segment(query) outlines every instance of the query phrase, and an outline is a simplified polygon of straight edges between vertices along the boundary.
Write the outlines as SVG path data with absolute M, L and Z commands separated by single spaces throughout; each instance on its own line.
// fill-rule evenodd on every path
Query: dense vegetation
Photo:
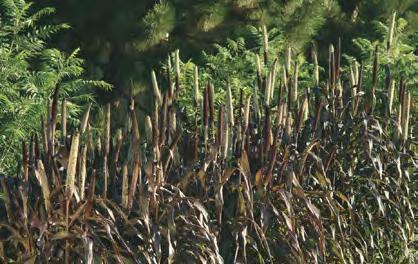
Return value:
M 135 24 L 124 25 L 138 9 L 138 3 L 117 8 L 132 8 L 119 24 L 109 18 L 108 25 L 127 27 L 105 47 L 113 51 L 115 42 L 124 47 L 134 44 L 136 52 L 121 49 L 102 63 L 114 64 L 106 70 L 118 80 L 99 73 L 125 94 L 103 104 L 112 86 L 106 82 L 88 80 L 94 60 L 87 61 L 87 74 L 77 49 L 54 49 L 52 43 L 59 43 L 81 29 L 62 34 L 69 26 L 60 22 L 63 15 L 59 10 L 56 25 L 48 23 L 55 10 L 31 5 L 22 0 L 0 0 L 0 262 L 59 263 L 306 263 L 415 263 L 418 257 L 416 223 L 418 187 L 415 98 L 418 84 L 417 33 L 404 18 L 414 21 L 416 1 L 388 1 L 396 12 L 380 6 L 386 1 L 353 1 L 352 5 L 336 1 L 195 1 L 165 1 L 141 6 L 142 21 L 138 26 L 147 36 L 136 36 L 128 33 Z M 347 23 L 340 31 L 353 39 L 331 37 L 331 46 L 327 36 L 335 23 Z M 145 56 L 149 60 L 138 69 L 114 71 L 120 64 L 128 67 Z M 88 58 L 103 47 L 100 36 L 84 56 Z M 109 14 L 121 16 L 104 5 L 97 8 Z M 86 1 L 78 7 L 85 12 L 94 1 Z M 136 85 L 149 90 L 136 96 Z M 161 32 L 170 32 L 170 37 L 161 42 Z M 76 40 L 82 47 L 89 41 L 84 37 Z M 64 1 L 56 4 L 58 9 L 71 3 Z M 301 33 L 313 15 L 316 20 Z M 200 16 L 199 24 L 190 26 L 192 20 Z M 321 41 L 308 45 L 313 38 Z
M 223 46 L 228 38 L 244 37 L 250 41 L 251 31 L 245 26 L 249 25 L 259 27 L 265 24 L 268 29 L 275 29 L 282 34 L 282 48 L 290 46 L 299 53 L 307 51 L 314 42 L 320 51 L 320 60 L 325 62 L 329 42 L 336 42 L 338 37 L 343 37 L 343 50 L 348 53 L 355 54 L 349 39 L 360 38 L 377 38 L 376 23 L 380 21 L 389 22 L 394 10 L 400 16 L 407 19 L 411 24 L 405 29 L 410 33 L 416 32 L 415 26 L 418 22 L 418 4 L 416 0 L 245 0 L 173 0 L 149 1 L 125 0 L 117 4 L 110 0 L 85 0 L 81 1 L 64 0 L 58 1 L 36 0 L 38 4 L 57 7 L 57 23 L 70 23 L 72 29 L 57 37 L 55 42 L 68 52 L 80 46 L 83 57 L 87 59 L 87 71 L 90 77 L 96 79 L 102 78 L 116 86 L 113 94 L 130 96 L 132 91 L 135 94 L 148 90 L 149 69 L 158 65 L 170 51 L 180 48 L 182 59 L 192 58 L 200 63 L 202 50 L 213 51 L 213 44 L 219 43 Z M 258 44 L 247 40 L 247 48 L 254 48 Z
M 73 117 L 79 112 L 82 105 L 92 101 L 94 96 L 94 87 L 109 90 L 111 86 L 102 81 L 84 80 L 82 76 L 84 70 L 82 66 L 83 61 L 77 56 L 79 50 L 74 50 L 68 55 L 59 50 L 48 47 L 46 43 L 53 34 L 69 27 L 65 24 L 53 25 L 42 25 L 38 22 L 51 14 L 55 11 L 49 7 L 36 12 L 31 12 L 31 5 L 21 1 L 0 1 L 0 83 L 1 87 L 0 102 L 0 173 L 11 172 L 16 165 L 21 141 L 28 138 L 31 132 L 38 130 L 40 117 L 45 117 L 47 113 L 47 102 L 59 87 L 61 95 L 69 99 L 68 103 L 70 122 L 75 121 Z
M 270 63 L 268 54 L 262 71 L 260 64 L 253 79 L 258 84 L 251 95 L 233 93 L 228 83 L 225 104 L 215 105 L 216 94 L 213 84 L 201 85 L 196 74 L 194 101 L 195 115 L 190 118 L 177 101 L 178 95 L 188 88 L 179 81 L 182 70 L 177 59 L 173 76 L 170 69 L 166 78 L 176 80 L 163 93 L 153 71 L 154 107 L 153 115 L 145 119 L 145 131 L 141 133 L 132 99 L 125 126 L 112 132 L 111 125 L 111 104 L 105 107 L 104 137 L 98 139 L 89 128 L 92 121 L 88 109 L 77 128 L 72 129 L 71 137 L 56 138 L 57 118 L 49 118 L 40 141 L 36 136 L 23 145 L 22 167 L 17 179 L 1 178 L 7 219 L 1 225 L 3 241 L 0 248 L 4 261 L 63 261 L 69 263 L 70 259 L 84 259 L 88 263 L 101 259 L 123 263 L 134 262 L 157 263 L 161 261 L 193 263 L 208 260 L 213 263 L 258 261 L 263 262 L 360 262 L 377 263 L 414 262 L 414 249 L 416 180 L 416 143 L 411 136 L 411 94 L 404 79 L 400 79 L 398 89 L 394 90 L 395 76 L 387 75 L 388 85 L 382 87 L 378 79 L 379 57 L 376 49 L 372 66 L 372 82 L 366 86 L 367 76 L 363 66 L 344 77 L 339 64 L 341 52 L 330 49 L 329 79 L 321 83 L 318 77 L 318 65 L 314 65 L 313 81 L 320 85 L 310 90 L 300 90 L 297 67 L 285 69 L 279 85 L 275 85 L 277 60 Z M 51 116 L 61 116 L 61 124 L 66 123 L 66 104 L 58 112 L 58 96 L 54 96 L 50 110 Z

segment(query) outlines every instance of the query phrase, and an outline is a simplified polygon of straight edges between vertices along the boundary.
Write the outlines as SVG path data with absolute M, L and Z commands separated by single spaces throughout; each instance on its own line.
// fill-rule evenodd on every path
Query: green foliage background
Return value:
M 82 105 L 93 101 L 95 88 L 101 88 L 109 90 L 111 86 L 103 81 L 86 80 L 82 78 L 84 71 L 82 66 L 83 60 L 78 57 L 78 48 L 68 54 L 54 48 L 49 48 L 47 42 L 51 36 L 62 30 L 68 29 L 68 24 L 48 24 L 44 25 L 39 21 L 54 13 L 54 8 L 45 8 L 34 12 L 31 4 L 20 1 L 1 0 L 0 5 L 0 88 L 0 173 L 6 172 L 11 173 L 19 157 L 21 141 L 28 138 L 31 133 L 41 131 L 41 117 L 46 121 L 47 115 L 47 106 L 52 95 L 57 87 L 59 91 L 59 98 L 64 97 L 69 99 L 68 105 L 70 121 L 78 122 L 76 118 Z
M 321 61 L 325 61 L 329 43 L 335 43 L 340 36 L 343 40 L 343 50 L 350 53 L 355 52 L 350 40 L 359 37 L 370 39 L 376 39 L 378 35 L 374 26 L 376 21 L 390 21 L 393 11 L 397 11 L 399 16 L 407 19 L 411 25 L 417 24 L 418 16 L 418 3 L 413 0 L 356 0 L 352 1 L 338 0 L 204 0 L 177 0 L 139 1 L 129 0 L 117 2 L 106 0 L 86 0 L 82 1 L 68 0 L 59 1 L 45 0 L 35 0 L 42 6 L 54 6 L 57 10 L 56 21 L 70 23 L 72 29 L 56 37 L 56 43 L 66 51 L 81 47 L 83 57 L 87 59 L 87 72 L 93 79 L 103 79 L 115 85 L 114 92 L 121 98 L 149 90 L 149 69 L 158 66 L 158 62 L 163 60 L 168 52 L 179 49 L 183 60 L 192 59 L 200 64 L 202 59 L 200 50 L 204 50 L 210 53 L 216 52 L 215 42 L 226 46 L 227 39 L 248 38 L 252 33 L 246 25 L 257 26 L 265 25 L 270 29 L 274 28 L 281 32 L 284 46 L 291 45 L 294 49 L 307 55 L 312 44 L 318 46 Z M 246 48 L 252 48 L 258 44 L 249 41 Z M 417 29 L 410 25 L 405 31 L 411 32 Z M 102 94 L 103 101 L 112 98 Z

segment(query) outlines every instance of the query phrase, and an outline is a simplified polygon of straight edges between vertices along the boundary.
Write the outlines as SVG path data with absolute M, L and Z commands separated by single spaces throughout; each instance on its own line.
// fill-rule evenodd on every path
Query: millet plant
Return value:
M 267 53 L 257 61 L 254 91 L 250 95 L 232 92 L 231 85 L 225 80 L 226 97 L 223 102 L 215 104 L 216 89 L 210 82 L 202 85 L 196 70 L 194 87 L 188 87 L 180 82 L 182 72 L 177 51 L 166 75 L 159 77 L 153 71 L 151 76 L 155 99 L 152 114 L 143 120 L 138 120 L 134 99 L 126 110 L 126 126 L 112 129 L 112 109 L 115 105 L 108 104 L 103 111 L 103 134 L 96 134 L 91 131 L 92 120 L 88 107 L 78 127 L 67 127 L 66 98 L 60 99 L 60 90 L 56 90 L 40 133 L 34 133 L 30 141 L 22 143 L 22 163 L 18 178 L 1 176 L 1 185 L 4 195 L 0 209 L 0 259 L 4 262 L 119 263 L 401 263 L 413 263 L 416 256 L 416 186 L 417 168 L 416 142 L 412 136 L 411 98 L 406 79 L 388 74 L 384 83 L 379 80 L 379 49 L 375 50 L 371 73 L 363 69 L 366 65 L 352 65 L 351 72 L 341 66 L 341 48 L 330 46 L 328 77 L 322 80 L 314 52 L 312 79 L 314 86 L 301 89 L 298 79 L 298 65 L 292 58 L 290 48 L 282 67 L 279 59 L 271 59 Z M 185 108 L 177 103 L 182 90 L 196 90 L 193 102 L 194 116 L 187 115 Z M 362 81 L 370 74 L 371 83 Z

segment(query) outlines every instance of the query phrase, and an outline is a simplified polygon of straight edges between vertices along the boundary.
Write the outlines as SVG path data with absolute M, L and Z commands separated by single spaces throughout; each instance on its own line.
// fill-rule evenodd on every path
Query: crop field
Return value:
M 119 84 L 115 79 L 86 79 L 89 74 L 79 56 L 91 56 L 76 49 L 68 54 L 49 47 L 50 36 L 70 27 L 66 24 L 38 26 L 53 9 L 38 8 L 19 0 L 0 0 L 0 263 L 290 263 L 416 263 L 418 259 L 418 169 L 417 113 L 418 77 L 417 37 L 407 31 L 407 21 L 391 11 L 389 22 L 377 24 L 383 33 L 376 41 L 360 37 L 347 40 L 337 37 L 333 44 L 319 42 L 307 49 L 285 43 L 284 39 L 297 38 L 283 28 L 249 27 L 250 40 L 228 38 L 225 45 L 214 44 L 216 51 L 206 51 L 203 43 L 198 62 L 183 54 L 183 49 L 171 49 L 152 67 L 134 64 L 146 72 L 146 82 L 134 74 Z M 160 24 L 152 22 L 162 17 L 174 20 L 184 4 L 163 0 L 142 20 L 153 26 L 153 37 L 164 36 L 164 41 L 171 43 L 168 34 L 157 34 Z M 230 2 L 235 12 L 255 8 L 256 4 L 250 1 Z M 218 2 L 208 19 L 197 23 L 209 31 L 213 17 L 223 10 Z M 287 1 L 286 12 L 300 10 L 296 1 Z M 128 50 L 135 46 L 144 55 L 147 43 L 121 46 Z M 154 40 L 150 58 L 159 46 L 167 45 Z M 343 53 L 352 44 L 359 54 Z M 130 68 L 112 56 L 118 67 Z M 308 7 L 317 13 L 319 7 L 310 2 Z M 323 1 L 328 6 L 339 2 Z

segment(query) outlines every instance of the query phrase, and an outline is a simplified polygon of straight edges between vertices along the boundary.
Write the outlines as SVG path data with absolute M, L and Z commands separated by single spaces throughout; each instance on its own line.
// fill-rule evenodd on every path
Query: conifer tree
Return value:
M 340 37 L 348 41 L 342 41 L 342 49 L 349 53 L 354 53 L 355 51 L 350 40 L 356 38 L 365 38 L 371 40 L 381 37 L 380 23 L 384 20 L 387 24 L 391 23 L 393 13 L 396 12 L 398 18 L 403 18 L 408 21 L 408 25 L 404 30 L 403 34 L 412 38 L 417 33 L 418 13 L 418 1 L 414 0 L 361 0 L 349 1 L 339 0 L 340 12 L 335 13 L 326 23 L 315 38 L 316 42 L 321 43 L 336 43 L 337 39 Z
M 82 56 L 87 59 L 88 73 L 95 78 L 102 78 L 116 85 L 115 93 L 128 98 L 133 94 L 143 91 L 151 92 L 151 87 L 147 86 L 150 80 L 150 69 L 158 67 L 158 61 L 162 61 L 168 52 L 177 49 L 181 49 L 181 57 L 185 59 L 192 58 L 196 61 L 200 60 L 201 49 L 210 52 L 217 50 L 213 47 L 214 43 L 226 44 L 227 38 L 235 39 L 252 33 L 248 31 L 247 25 L 258 27 L 264 25 L 269 29 L 277 29 L 281 34 L 283 46 L 291 46 L 298 52 L 309 51 L 311 40 L 322 45 L 318 47 L 320 56 L 327 53 L 328 43 L 336 43 L 339 36 L 346 40 L 358 37 L 376 38 L 374 21 L 389 20 L 393 11 L 397 11 L 399 16 L 407 18 L 412 26 L 417 19 L 417 0 L 356 0 L 352 1 L 338 0 L 168 0 L 137 1 L 129 0 L 115 2 L 110 0 L 58 1 L 37 1 L 42 4 L 46 3 L 57 6 L 57 18 L 59 22 L 65 21 L 72 25 L 73 29 L 59 38 L 62 48 L 71 49 L 81 44 Z M 350 41 L 342 41 L 343 50 L 351 52 Z M 253 43 L 247 42 L 250 48 Z
M 103 78 L 115 84 L 117 93 L 122 93 L 129 97 L 131 92 L 137 93 L 144 89 L 150 78 L 149 69 L 166 56 L 167 52 L 179 48 L 183 58 L 197 58 L 200 54 L 200 50 L 213 50 L 213 43 L 223 43 L 228 38 L 235 38 L 249 33 L 246 25 L 259 26 L 266 25 L 268 29 L 275 28 L 282 33 L 285 44 L 301 49 L 307 45 L 314 34 L 325 22 L 328 17 L 338 10 L 337 2 L 333 0 L 279 0 L 188 0 L 124 1 L 115 5 L 114 1 L 106 0 L 86 0 L 81 2 L 77 1 L 66 1 L 54 2 L 57 6 L 58 18 L 69 22 L 74 28 L 71 35 L 61 39 L 64 44 L 81 42 L 81 47 L 89 63 L 89 72 L 98 78 Z

